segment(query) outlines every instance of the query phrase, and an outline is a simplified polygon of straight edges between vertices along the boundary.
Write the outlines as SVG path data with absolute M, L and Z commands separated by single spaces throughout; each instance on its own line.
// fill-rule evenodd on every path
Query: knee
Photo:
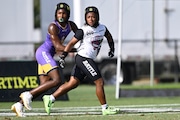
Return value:
M 104 82 L 102 78 L 100 78 L 95 81 L 94 82 L 96 86 L 104 86 Z
M 73 89 L 77 88 L 79 84 L 79 80 L 73 77 L 71 77 L 70 81 L 68 83 L 71 89 Z
M 52 81 L 51 81 L 53 85 L 53 86 L 57 86 L 61 84 L 61 79 L 59 78 L 52 78 Z
M 48 76 L 39 76 L 40 81 L 40 85 L 44 84 L 45 83 L 50 80 L 50 77 Z
M 44 84 L 46 81 L 40 81 L 40 85 Z

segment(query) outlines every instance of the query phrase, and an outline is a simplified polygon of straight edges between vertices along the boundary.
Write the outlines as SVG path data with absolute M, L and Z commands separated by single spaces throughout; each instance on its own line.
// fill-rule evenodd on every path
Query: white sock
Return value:
M 55 101 L 55 97 L 51 94 L 50 97 L 50 99 L 53 103 Z
M 32 100 L 33 96 L 32 95 L 28 90 L 27 93 L 30 99 L 31 98 Z
M 103 104 L 102 106 L 101 104 L 102 110 L 106 110 L 104 109 L 108 108 L 108 104 Z

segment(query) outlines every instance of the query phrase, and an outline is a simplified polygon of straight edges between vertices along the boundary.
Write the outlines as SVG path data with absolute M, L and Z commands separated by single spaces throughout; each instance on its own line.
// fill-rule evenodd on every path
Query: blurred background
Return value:
M 11 87 L 15 84 L 12 77 L 13 77 L 20 81 L 25 80 L 29 76 L 37 76 L 37 67 L 35 57 L 35 52 L 37 48 L 45 39 L 48 26 L 54 19 L 55 9 L 56 4 L 60 2 L 66 2 L 71 7 L 70 19 L 76 23 L 80 28 L 84 23 L 84 9 L 88 6 L 92 5 L 98 7 L 100 14 L 100 23 L 105 24 L 113 36 L 115 43 L 115 56 L 113 59 L 109 59 L 107 53 L 109 49 L 107 42 L 104 39 L 101 51 L 96 60 L 99 66 L 106 84 L 116 84 L 117 54 L 117 48 L 121 47 L 121 67 L 123 79 L 123 84 L 131 84 L 136 81 L 143 80 L 149 80 L 150 76 L 150 64 L 152 45 L 152 36 L 153 34 L 154 49 L 154 76 L 155 83 L 164 82 L 179 82 L 179 63 L 180 29 L 180 0 L 154 0 L 154 5 L 152 0 L 122 0 L 122 9 L 120 6 L 120 0 L 115 0 L 111 1 L 107 0 L 36 0 L 0 0 L 0 12 L 1 16 L 0 23 L 0 68 L 1 66 L 0 75 L 0 83 L 1 89 L 5 89 Z M 74 62 L 73 56 L 69 56 L 67 60 L 67 65 L 63 72 L 66 80 L 69 76 Z M 121 25 L 120 20 L 122 20 L 122 27 L 120 32 L 119 26 Z M 122 39 L 120 40 L 119 35 L 122 31 Z M 71 34 L 67 39 L 69 41 L 73 34 Z M 117 45 L 119 40 L 121 42 L 121 46 Z M 36 86 L 35 84 L 28 88 L 32 88 Z M 121 19 L 119 16 L 122 10 L 122 14 Z M 27 87 L 26 83 L 22 84 Z M 6 79 L 7 77 L 12 79 Z

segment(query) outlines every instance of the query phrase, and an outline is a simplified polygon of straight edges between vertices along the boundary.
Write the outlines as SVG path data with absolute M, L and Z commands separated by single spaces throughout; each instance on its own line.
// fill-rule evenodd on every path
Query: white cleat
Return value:
M 20 98 L 21 98 L 26 109 L 31 110 L 32 110 L 31 104 L 32 100 L 32 96 L 33 97 L 30 93 L 31 92 L 23 92 L 22 94 L 21 92 Z
M 23 105 L 19 102 L 16 103 L 11 106 L 11 110 L 15 113 L 16 113 L 16 116 L 21 117 L 25 117 L 25 116 L 23 112 Z

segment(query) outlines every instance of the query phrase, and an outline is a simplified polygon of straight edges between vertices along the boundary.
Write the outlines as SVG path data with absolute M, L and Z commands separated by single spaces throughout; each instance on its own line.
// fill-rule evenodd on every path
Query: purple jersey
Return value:
M 54 56 L 56 52 L 53 44 L 51 38 L 50 40 L 50 35 L 51 34 L 47 33 L 46 39 L 42 45 L 37 49 L 36 53 L 36 57 L 38 64 L 38 72 L 39 76 L 41 74 L 46 74 L 51 70 L 58 67 L 58 66 L 56 62 L 53 58 L 53 56 Z M 65 39 L 71 31 L 71 27 L 69 22 L 66 26 L 67 27 L 62 28 L 57 21 L 52 22 L 59 28 L 59 31 L 58 35 L 61 41 L 61 43 L 63 43 Z
M 68 35 L 71 31 L 71 28 L 69 22 L 65 28 L 62 28 L 57 21 L 52 22 L 58 27 L 60 32 L 59 33 L 58 35 L 62 43 L 63 43 L 63 42 Z M 44 51 L 49 52 L 53 55 L 55 54 L 55 49 L 53 45 L 52 40 L 51 41 L 50 36 L 48 32 L 47 34 L 46 39 L 42 45 L 41 44 L 41 49 L 46 50 Z

